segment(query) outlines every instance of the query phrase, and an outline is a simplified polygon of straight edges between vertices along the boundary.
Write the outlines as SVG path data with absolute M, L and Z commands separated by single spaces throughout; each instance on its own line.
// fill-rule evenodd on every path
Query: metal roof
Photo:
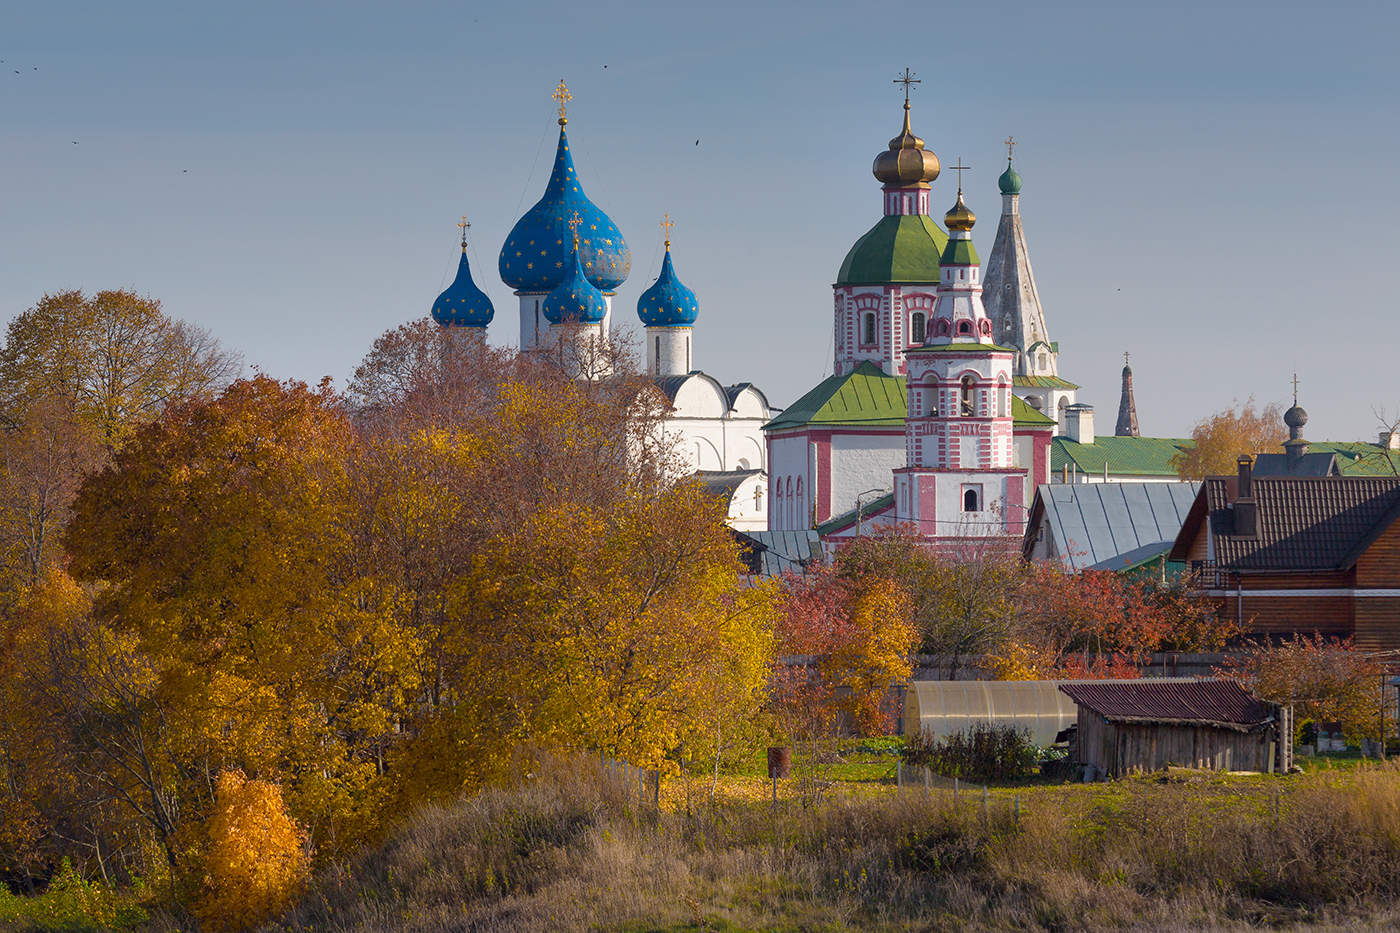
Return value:
M 1029 542 L 1044 527 L 1053 537 L 1056 554 L 1067 569 L 1124 570 L 1169 551 L 1199 491 L 1201 483 L 1123 482 L 1109 483 L 1039 485 L 1026 535 Z
M 823 558 L 819 537 L 814 530 L 799 531 L 734 531 L 736 537 L 749 540 L 754 548 L 758 575 L 767 577 L 789 572 L 802 573 L 808 565 L 822 562 Z
M 1340 477 L 1255 478 L 1250 485 L 1257 511 L 1255 536 L 1235 535 L 1232 504 L 1237 497 L 1238 480 L 1234 477 L 1208 477 L 1201 498 L 1190 514 L 1178 550 L 1188 547 L 1202 520 L 1210 520 L 1217 566 L 1233 571 L 1295 571 L 1344 569 L 1351 566 L 1372 540 L 1400 516 L 1400 477 Z
M 704 487 L 707 493 L 714 496 L 724 498 L 727 504 L 744 481 L 753 476 L 762 474 L 762 470 L 738 470 L 734 471 L 696 471 L 693 475 Z
M 1065 683 L 1058 688 L 1082 708 L 1087 708 L 1110 722 L 1220 725 L 1231 728 L 1244 729 L 1265 723 L 1273 717 L 1271 708 L 1242 689 L 1236 682 L 1228 680 L 1208 680 L 1188 682 L 1140 681 Z
M 1195 443 L 1189 439 L 1174 438 L 1124 437 L 1097 434 L 1093 444 L 1080 444 L 1063 435 L 1053 438 L 1051 446 L 1051 471 L 1058 473 L 1070 465 L 1080 473 L 1102 475 L 1106 464 L 1108 473 L 1119 475 L 1149 475 L 1174 476 L 1178 474 L 1171 461 L 1178 452 L 1190 448 Z
M 1253 467 L 1253 476 L 1258 477 L 1308 476 L 1320 477 L 1339 474 L 1336 454 L 1329 452 L 1312 452 L 1304 454 L 1296 463 L 1290 461 L 1288 454 L 1262 453 L 1255 456 Z

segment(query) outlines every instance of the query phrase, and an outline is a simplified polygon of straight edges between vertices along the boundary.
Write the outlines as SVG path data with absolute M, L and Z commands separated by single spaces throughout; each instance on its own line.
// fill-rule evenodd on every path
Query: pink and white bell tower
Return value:
M 965 205 L 960 184 L 956 203 L 944 219 L 950 236 L 940 261 L 941 277 L 925 343 L 905 354 L 908 394 L 906 429 L 907 467 L 894 471 L 896 522 L 911 526 L 919 536 L 950 547 L 977 542 L 1012 541 L 1023 532 L 1026 517 L 1025 488 L 1026 468 L 1014 465 L 1012 398 L 1013 368 L 1017 350 L 994 344 L 992 324 L 983 306 L 980 263 L 970 236 L 976 217 Z

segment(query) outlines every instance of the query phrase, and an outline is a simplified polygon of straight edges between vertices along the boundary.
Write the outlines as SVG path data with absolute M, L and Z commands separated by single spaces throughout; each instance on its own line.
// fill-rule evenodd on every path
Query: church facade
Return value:
M 938 158 L 912 130 L 907 92 L 902 130 L 876 158 L 872 170 L 881 187 L 883 218 L 854 244 L 841 265 L 834 288 L 834 373 L 766 424 L 770 471 L 769 526 L 776 531 L 814 528 L 829 542 L 894 524 L 915 529 L 921 537 L 946 544 L 1019 536 L 1035 486 L 1050 481 L 1050 441 L 1061 429 L 1078 387 L 1058 376 L 1058 345 L 1049 339 L 1019 217 L 1020 178 L 1010 164 L 999 180 L 1004 206 L 986 279 L 970 234 L 976 220 L 960 189 L 942 227 L 930 217 L 931 187 L 942 169 Z

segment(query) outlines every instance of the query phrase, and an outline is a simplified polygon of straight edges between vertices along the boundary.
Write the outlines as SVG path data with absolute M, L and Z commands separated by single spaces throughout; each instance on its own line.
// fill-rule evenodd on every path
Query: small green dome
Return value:
M 932 219 L 925 215 L 892 215 L 884 217 L 852 246 L 841 265 L 836 285 L 869 285 L 918 283 L 937 284 L 940 278 L 940 257 L 949 237 Z
M 1021 176 L 1012 167 L 1011 160 L 1008 158 L 1008 166 L 998 179 L 998 184 L 1002 195 L 1017 195 L 1021 192 L 1022 184 Z

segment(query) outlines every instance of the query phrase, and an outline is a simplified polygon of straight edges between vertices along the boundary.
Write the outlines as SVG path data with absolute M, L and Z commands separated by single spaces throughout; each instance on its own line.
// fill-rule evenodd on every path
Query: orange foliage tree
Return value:
M 1351 641 L 1300 635 L 1277 643 L 1254 643 L 1246 653 L 1218 671 L 1222 675 L 1235 678 L 1257 696 L 1277 703 L 1292 704 L 1295 709 L 1295 728 L 1300 730 L 1307 721 L 1340 723 L 1345 737 L 1354 742 L 1365 736 L 1376 736 L 1380 732 L 1384 668 L 1378 661 L 1357 650 Z
M 241 771 L 224 771 L 217 779 L 214 803 L 205 828 L 204 885 L 195 910 L 204 928 L 213 931 L 236 931 L 248 929 L 282 911 L 307 881 L 309 864 L 304 833 L 288 813 L 279 786 L 260 780 L 248 780 Z

